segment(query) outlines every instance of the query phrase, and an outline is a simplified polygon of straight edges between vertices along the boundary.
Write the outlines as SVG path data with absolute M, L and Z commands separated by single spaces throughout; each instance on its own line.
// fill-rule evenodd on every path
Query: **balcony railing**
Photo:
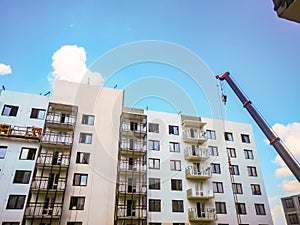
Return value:
M 145 152 L 147 150 L 146 143 L 147 142 L 141 141 L 136 141 L 129 143 L 131 142 L 126 141 L 122 141 L 121 144 L 121 149 L 124 150 L 129 150 L 139 152 L 137 151 L 141 152 Z
M 60 203 L 51 204 L 51 207 L 50 205 L 46 207 L 44 203 L 40 203 L 34 204 L 36 203 L 30 203 L 26 208 L 25 212 L 25 216 L 30 217 L 34 217 L 32 216 L 39 217 L 57 217 L 61 216 L 62 208 L 62 204 Z
M 190 160 L 196 160 L 194 161 L 204 160 L 208 159 L 210 155 L 209 154 L 208 148 L 202 148 L 196 147 L 194 148 L 190 147 L 186 147 L 185 150 L 185 159 Z
M 37 164 L 41 164 L 47 166 L 60 166 L 65 167 L 69 166 L 70 162 L 70 156 L 68 155 L 61 155 L 55 156 L 57 155 L 44 154 L 40 154 L 40 155 L 37 160 Z
M 194 189 L 191 188 L 187 190 L 187 198 L 190 199 L 209 199 L 214 197 L 214 194 L 212 190 L 202 191 L 198 191 Z
M 125 160 L 121 160 L 120 163 L 120 170 L 122 171 L 126 171 L 141 172 L 145 172 L 146 170 L 146 163 L 141 162 L 135 163 L 130 162 L 130 161 Z
M 211 177 L 211 168 L 209 167 L 204 167 L 198 168 L 195 166 L 190 166 L 185 169 L 186 174 L 186 178 L 193 179 L 207 179 Z
M 122 182 L 121 184 L 120 182 L 118 188 L 120 193 L 127 194 L 135 194 L 139 195 L 141 194 L 145 194 L 147 189 L 145 184 L 141 183 L 139 183 L 134 185 L 130 185 L 127 183 Z
M 42 128 L 40 128 L 33 126 L 29 127 L 23 126 L 18 126 L 6 124 L 0 124 L 0 135 L 3 136 L 12 137 L 25 138 L 36 139 L 40 139 L 42 131 Z
M 118 206 L 118 218 L 127 219 L 145 219 L 147 215 L 147 212 L 145 207 L 139 206 L 131 207 L 133 206 L 126 206 L 121 205 L 123 206 Z
M 36 177 L 32 182 L 31 189 L 34 190 L 51 190 L 64 191 L 66 187 L 66 179 L 62 178 L 58 179 L 58 181 L 54 181 L 56 180 L 50 178 L 46 178 Z
M 197 130 L 196 132 L 195 130 L 193 131 L 190 129 L 185 129 L 183 132 L 183 138 L 185 142 L 192 143 L 203 143 L 208 140 L 207 139 L 205 135 L 205 132 L 203 131 Z
M 43 143 L 56 144 L 71 145 L 73 141 L 73 137 L 70 135 L 65 134 L 51 133 L 47 133 L 42 136 L 42 141 Z
M 133 132 L 135 136 L 136 135 L 145 135 L 147 131 L 146 128 L 146 126 L 144 124 L 138 123 L 137 126 L 132 126 L 130 123 L 124 122 L 122 124 L 122 131 L 125 132 Z
M 46 118 L 46 121 L 49 123 L 64 125 L 66 125 L 70 126 L 74 125 L 76 120 L 75 116 L 72 116 L 59 113 L 49 113 Z
M 216 212 L 214 208 L 206 208 L 202 211 L 197 211 L 197 209 L 195 208 L 190 208 L 188 211 L 188 213 L 189 221 L 194 222 L 199 221 L 203 221 L 203 222 L 207 221 L 207 222 L 216 220 L 217 219 L 216 214 Z

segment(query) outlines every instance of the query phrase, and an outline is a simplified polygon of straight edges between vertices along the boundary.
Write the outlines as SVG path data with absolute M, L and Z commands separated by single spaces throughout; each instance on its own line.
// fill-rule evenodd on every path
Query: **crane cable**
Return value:
M 228 168 L 230 176 L 231 186 L 234 199 L 235 207 L 236 214 L 237 224 L 242 224 L 241 216 L 240 215 L 237 210 L 238 204 L 239 203 L 237 194 L 234 190 L 234 183 L 235 183 L 234 179 L 233 168 L 232 168 L 230 155 L 228 153 L 227 148 L 227 144 L 225 140 L 225 146 L 228 159 Z M 223 83 L 220 81 L 219 81 L 221 93 L 221 98 L 224 105 L 224 113 L 223 115 L 222 104 L 219 100 L 220 104 L 220 109 L 222 118 L 223 130 L 225 132 L 223 132 L 225 135 L 226 127 L 225 122 L 226 114 L 226 110 L 227 96 L 225 93 Z M 219 95 L 220 97 L 220 92 Z

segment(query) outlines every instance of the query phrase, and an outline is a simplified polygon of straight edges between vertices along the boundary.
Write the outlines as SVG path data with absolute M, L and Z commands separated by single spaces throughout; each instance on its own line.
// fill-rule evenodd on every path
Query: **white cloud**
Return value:
M 286 222 L 282 206 L 280 205 L 276 205 L 272 208 L 271 212 L 273 220 L 274 225 L 286 225 Z
M 292 124 L 288 124 L 287 126 L 280 124 L 276 124 L 272 127 L 273 129 L 278 135 L 282 140 L 289 150 L 296 158 L 298 161 L 300 158 L 300 141 L 299 143 L 300 137 L 300 123 L 294 123 Z M 288 177 L 292 175 L 292 174 L 288 168 L 279 155 L 278 154 L 274 160 L 274 162 L 280 166 L 275 172 L 276 177 Z
M 300 183 L 296 180 L 284 180 L 282 183 L 282 187 L 285 191 L 287 195 L 292 195 L 299 194 L 300 187 Z
M 0 63 L 0 75 L 5 75 L 13 73 L 12 72 L 10 65 L 6 65 L 2 63 Z
M 104 80 L 101 74 L 97 72 L 93 72 L 88 69 L 86 65 L 86 53 L 84 47 L 79 47 L 75 45 L 65 45 L 55 52 L 52 57 L 52 64 L 53 70 L 49 78 L 49 81 L 52 82 L 57 79 L 60 80 L 64 80 L 72 82 L 83 83 L 87 83 L 95 85 L 102 85 Z

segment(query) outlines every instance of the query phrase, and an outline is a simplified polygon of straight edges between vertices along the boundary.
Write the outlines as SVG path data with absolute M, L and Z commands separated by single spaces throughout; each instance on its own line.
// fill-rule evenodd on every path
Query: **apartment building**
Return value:
M 22 193 L 24 200 L 14 199 L 9 205 L 7 202 L 10 195 L 17 195 L 9 185 L 14 185 L 12 178 L 5 180 L 7 196 L 1 197 L 2 205 L 0 220 L 5 225 L 27 224 L 36 225 L 82 225 L 86 224 L 143 225 L 166 225 L 199 224 L 224 225 L 228 224 L 273 225 L 251 126 L 246 124 L 147 110 L 127 108 L 123 105 L 124 91 L 96 86 L 59 81 L 55 85 L 52 99 L 36 96 L 42 99 L 41 106 L 34 106 L 29 102 L 25 110 L 44 109 L 44 118 L 38 121 L 42 124 L 31 124 L 34 128 L 41 127 L 39 138 L 28 138 L 23 140 L 35 144 L 37 152 L 30 166 L 22 167 L 31 172 L 31 177 Z M 21 108 L 21 103 L 11 103 L 1 95 L 1 105 L 2 109 L 1 124 L 8 124 L 5 105 L 13 105 Z M 5 166 L 10 160 L 7 152 L 0 160 Z M 11 137 L 1 135 L 1 145 L 6 146 L 2 141 L 10 141 Z M 9 144 L 21 152 L 22 147 L 13 142 Z M 18 167 L 10 168 L 10 174 L 17 173 Z M 12 202 L 20 209 L 10 209 Z M 1 146 L 1 153 L 5 151 Z M 25 118 L 20 117 L 20 122 Z
M 282 198 L 281 199 L 282 204 L 284 211 L 285 216 L 287 224 L 289 225 L 293 225 L 300 224 L 300 194 L 297 195 L 289 196 Z

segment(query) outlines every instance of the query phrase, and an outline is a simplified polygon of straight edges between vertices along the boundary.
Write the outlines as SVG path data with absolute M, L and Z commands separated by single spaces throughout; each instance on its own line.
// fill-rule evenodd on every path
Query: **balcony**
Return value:
M 121 142 L 121 152 L 122 154 L 126 154 L 131 153 L 137 155 L 143 155 L 145 154 L 147 149 L 146 144 L 146 142 L 142 141 L 127 141 L 126 139 Z
M 42 137 L 42 144 L 47 144 L 51 146 L 52 145 L 53 147 L 57 147 L 61 146 L 62 147 L 67 145 L 68 146 L 72 145 L 73 141 L 73 137 L 72 136 L 68 134 L 52 133 L 45 133 Z
M 183 132 L 183 138 L 184 142 L 190 143 L 193 144 L 201 144 L 207 141 L 207 138 L 205 136 L 205 132 L 200 130 L 190 129 L 185 129 Z
M 204 148 L 194 147 L 196 148 L 190 147 L 186 147 L 185 150 L 185 158 L 186 160 L 195 161 L 203 161 L 209 158 L 210 154 L 209 156 L 208 148 Z
M 48 129 L 49 128 L 63 130 L 73 130 L 76 121 L 76 117 L 60 113 L 51 113 L 51 112 L 47 115 L 46 120 Z
M 300 0 L 273 0 L 274 4 L 274 9 L 279 17 L 283 18 L 296 22 L 300 23 Z
M 188 217 L 190 222 L 211 222 L 216 220 L 217 219 L 215 209 L 213 208 L 205 208 L 204 211 L 200 211 L 200 212 L 195 208 L 190 208 L 188 211 Z
M 62 178 L 58 179 L 58 181 L 54 182 L 54 179 L 52 179 L 49 177 L 35 177 L 31 185 L 31 191 L 64 191 L 66 187 L 66 179 Z
M 130 185 L 129 183 L 121 182 L 123 183 L 119 183 L 118 188 L 119 194 L 124 196 L 125 195 L 132 195 L 137 197 L 141 196 L 141 197 L 146 194 L 146 192 L 147 188 L 145 184 L 142 183 L 134 185 Z
M 198 168 L 195 166 L 190 166 L 185 169 L 186 177 L 188 179 L 194 179 L 205 180 L 211 177 L 211 168 L 209 167 L 204 167 Z
M 202 191 L 197 191 L 191 188 L 187 190 L 187 198 L 191 200 L 207 200 L 213 198 L 214 198 L 214 194 L 212 190 Z
M 33 218 L 31 217 L 38 218 L 55 218 L 59 219 L 61 215 L 62 209 L 62 204 L 60 203 L 52 204 L 51 206 L 45 207 L 44 208 L 44 203 L 40 203 L 34 204 L 36 203 L 31 203 L 26 207 L 25 212 L 25 217 L 28 218 Z
M 37 161 L 37 166 L 45 166 L 52 167 L 50 166 L 66 168 L 69 166 L 70 162 L 70 156 L 68 155 L 58 154 L 60 155 L 49 154 L 45 154 L 41 153 L 38 158 Z
M 123 122 L 122 125 L 122 136 L 132 136 L 138 138 L 143 138 L 146 134 L 147 132 L 146 125 L 141 123 L 133 122 Z
M 141 206 L 131 207 L 133 206 L 130 206 L 122 205 L 118 207 L 118 216 L 117 214 L 118 219 L 130 219 L 128 220 L 135 219 L 146 219 L 147 213 L 146 208 Z
M 200 117 L 186 116 L 182 115 L 182 123 L 183 129 L 188 128 L 196 128 L 200 129 L 204 127 L 205 124 L 206 126 L 206 123 L 201 121 L 201 118 Z
M 135 173 L 142 173 L 146 172 L 146 162 L 143 162 L 145 163 L 139 161 L 135 163 L 127 160 L 121 160 L 119 166 L 120 164 L 120 172 Z

